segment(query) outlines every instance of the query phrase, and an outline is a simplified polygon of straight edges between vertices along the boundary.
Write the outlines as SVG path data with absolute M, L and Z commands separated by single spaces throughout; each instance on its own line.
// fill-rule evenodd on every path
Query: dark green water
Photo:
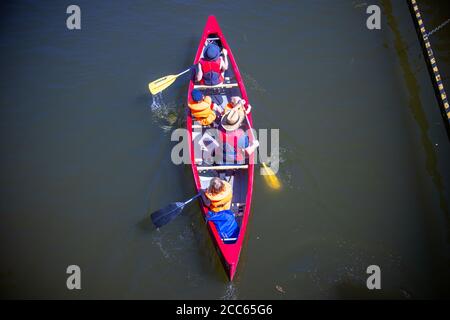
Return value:
M 76 1 L 82 12 L 81 31 L 69 31 L 65 25 L 67 5 L 64 1 L 16 1 L 1 4 L 0 35 L 0 128 L 1 132 L 0 235 L 0 292 L 2 298 L 154 298 L 271 299 L 411 298 L 450 297 L 450 169 L 450 147 L 406 1 L 374 1 L 382 10 L 382 30 L 370 31 L 366 28 L 366 1 L 343 1 L 223 2 L 197 1 Z M 163 93 L 164 105 L 161 112 L 152 112 L 147 83 L 161 76 L 180 72 L 192 62 L 207 15 L 216 14 L 244 76 L 256 128 L 280 128 L 281 165 L 279 175 L 284 188 L 279 192 L 269 190 L 260 176 L 255 176 L 252 216 L 236 280 L 230 285 L 211 243 L 197 205 L 193 205 L 168 226 L 156 232 L 148 222 L 149 213 L 173 201 L 187 199 L 194 192 L 190 168 L 171 164 L 171 131 L 184 125 L 184 105 L 188 82 L 180 80 Z M 366 268 L 373 263 L 381 267 L 382 290 L 373 293 L 366 288 Z M 82 269 L 82 290 L 69 291 L 66 287 L 66 268 L 73 263 Z M 434 35 L 448 64 L 449 27 Z M 431 16 L 435 9 L 429 0 L 425 6 Z M 441 16 L 433 16 L 432 26 L 441 22 Z M 438 4 L 440 12 L 449 6 Z

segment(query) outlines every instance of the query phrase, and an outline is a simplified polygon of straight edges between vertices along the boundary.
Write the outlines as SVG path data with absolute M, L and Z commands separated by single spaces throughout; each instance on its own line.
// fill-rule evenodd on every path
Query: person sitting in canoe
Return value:
M 202 190 L 201 193 L 204 204 L 208 206 L 210 210 L 208 214 L 207 221 L 212 221 L 223 239 L 237 238 L 239 231 L 239 227 L 236 221 L 234 212 L 230 210 L 232 199 L 232 186 L 227 182 L 217 177 L 211 179 L 209 187 L 205 190 Z
M 225 113 L 221 120 L 221 125 L 224 130 L 223 134 L 221 135 L 224 143 L 226 160 L 227 163 L 236 161 L 239 163 L 244 161 L 244 159 L 254 152 L 259 145 L 259 141 L 255 140 L 250 146 L 249 142 L 249 138 L 246 132 L 240 127 L 246 116 L 250 112 L 252 108 L 250 104 L 247 105 L 247 109 L 244 108 L 246 101 L 238 97 L 232 97 L 230 103 L 225 108 Z
M 202 198 L 205 205 L 209 207 L 210 211 L 217 212 L 224 210 L 229 210 L 231 206 L 232 194 L 232 189 L 231 185 L 227 182 L 217 177 L 213 177 L 210 181 L 209 187 L 206 189 L 201 191 Z
M 190 109 L 193 117 L 203 126 L 207 126 L 214 122 L 216 118 L 216 111 L 221 114 L 222 108 L 213 103 L 210 96 L 206 96 L 199 90 L 193 89 L 191 93 L 191 97 L 193 101 L 188 103 Z
M 232 98 L 231 96 L 230 102 L 226 105 L 224 110 L 223 113 L 225 114 L 232 110 L 232 109 L 239 108 L 245 109 L 245 113 L 248 115 L 251 111 L 252 107 L 249 103 L 247 106 L 247 108 L 245 108 L 246 100 L 243 99 L 238 96 L 233 96 Z M 241 123 L 243 121 L 242 119 Z
M 196 81 L 202 84 L 207 85 L 215 85 L 223 83 L 224 79 L 224 73 L 228 68 L 227 49 L 222 50 L 223 57 L 220 53 L 220 49 L 215 43 L 209 43 L 205 48 L 203 54 L 203 58 L 201 58 L 197 66 Z

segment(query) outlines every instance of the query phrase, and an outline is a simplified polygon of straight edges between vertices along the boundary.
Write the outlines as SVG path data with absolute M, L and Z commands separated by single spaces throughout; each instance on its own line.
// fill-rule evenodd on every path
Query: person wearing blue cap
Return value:
M 224 72 L 228 69 L 228 65 L 227 50 L 224 48 L 221 55 L 220 49 L 215 43 L 210 43 L 204 48 L 203 56 L 198 63 L 197 68 L 196 81 L 202 84 L 207 85 L 216 85 L 224 82 Z
M 203 126 L 207 126 L 214 122 L 216 118 L 216 114 L 215 111 L 221 113 L 222 111 L 221 107 L 213 103 L 211 97 L 203 95 L 201 91 L 197 89 L 193 89 L 191 93 L 191 97 L 192 101 L 189 101 L 188 105 L 191 111 L 193 117 Z

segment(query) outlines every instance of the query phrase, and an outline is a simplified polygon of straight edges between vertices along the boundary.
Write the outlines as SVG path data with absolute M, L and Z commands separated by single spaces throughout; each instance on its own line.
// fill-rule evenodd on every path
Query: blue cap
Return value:
M 215 60 L 219 57 L 220 53 L 220 49 L 216 44 L 210 43 L 210 45 L 209 43 L 205 49 L 204 56 L 204 58 L 207 60 Z
M 197 102 L 201 101 L 203 99 L 203 95 L 201 91 L 196 89 L 193 89 L 191 93 L 192 99 Z

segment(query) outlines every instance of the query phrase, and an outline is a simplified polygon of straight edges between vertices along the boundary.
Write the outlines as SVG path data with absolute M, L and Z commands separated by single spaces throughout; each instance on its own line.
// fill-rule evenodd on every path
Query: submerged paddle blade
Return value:
M 155 212 L 151 214 L 151 219 L 154 225 L 158 228 L 168 223 L 173 220 L 176 216 L 180 214 L 184 207 L 185 203 L 181 202 L 175 202 L 177 203 L 172 203 L 167 206 L 166 207 Z
M 281 188 L 281 184 L 278 178 L 271 168 L 270 168 L 264 163 L 262 163 L 264 172 L 264 175 L 263 175 L 265 182 L 266 180 L 267 185 L 273 189 L 277 190 Z
M 150 91 L 152 95 L 155 95 L 160 92 L 164 90 L 168 87 L 177 79 L 178 75 L 168 75 L 152 82 L 148 85 Z

